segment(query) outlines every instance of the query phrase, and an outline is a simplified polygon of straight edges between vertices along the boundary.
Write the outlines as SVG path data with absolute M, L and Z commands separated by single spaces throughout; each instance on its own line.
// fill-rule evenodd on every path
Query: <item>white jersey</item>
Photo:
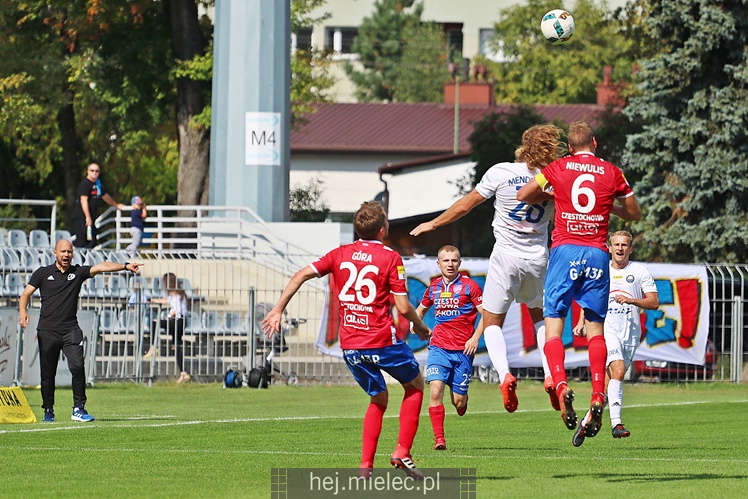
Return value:
M 549 221 L 553 216 L 553 202 L 549 201 L 528 205 L 517 200 L 516 195 L 518 190 L 540 173 L 540 169 L 529 169 L 525 163 L 507 163 L 494 164 L 485 174 L 475 189 L 482 196 L 487 199 L 494 196 L 495 213 L 492 225 L 496 242 L 495 248 L 504 253 L 525 259 L 539 259 L 548 257 L 547 236 Z
M 633 304 L 620 304 L 615 301 L 615 295 L 620 294 L 636 299 L 642 299 L 646 293 L 657 292 L 657 288 L 651 274 L 644 265 L 636 262 L 630 262 L 624 269 L 616 269 L 610 264 L 610 287 L 607 313 L 604 324 L 605 335 L 612 334 L 618 337 L 622 344 L 638 347 L 640 341 L 641 331 L 640 317 L 641 309 Z

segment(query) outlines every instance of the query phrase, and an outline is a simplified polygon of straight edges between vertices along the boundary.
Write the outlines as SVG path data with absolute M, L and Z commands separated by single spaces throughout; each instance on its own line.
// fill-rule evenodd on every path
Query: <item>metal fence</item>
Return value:
M 308 255 L 298 255 L 282 266 L 277 259 L 270 265 L 253 250 L 217 251 L 177 250 L 144 250 L 136 258 L 146 264 L 137 278 L 125 273 L 102 274 L 87 280 L 81 293 L 79 308 L 96 313 L 93 347 L 89 356 L 91 381 L 127 379 L 146 382 L 177 377 L 174 336 L 153 326 L 153 320 L 164 314 L 164 307 L 154 299 L 164 296 L 162 276 L 169 271 L 178 277 L 188 297 L 189 312 L 183 337 L 185 368 L 196 381 L 219 381 L 230 367 L 246 372 L 253 367 L 264 365 L 266 357 L 273 351 L 274 381 L 284 383 L 353 383 L 352 379 L 342 360 L 319 353 L 315 345 L 324 312 L 325 279 L 308 281 L 289 305 L 283 326 L 282 341 L 270 342 L 260 332 L 259 323 L 275 301 L 289 278 L 298 268 L 294 262 L 313 259 Z M 748 265 L 708 264 L 710 314 L 707 364 L 702 366 L 655 361 L 636 362 L 629 379 L 644 381 L 718 381 L 741 382 L 744 377 L 748 339 L 745 333 Z M 31 271 L 40 265 L 52 263 L 51 250 L 40 250 L 38 261 L 16 259 L 10 263 L 16 267 L 0 266 L 3 286 L 0 306 L 14 307 Z M 113 250 L 80 251 L 76 249 L 74 263 L 94 264 L 106 260 L 123 262 L 129 259 L 125 252 Z M 542 379 L 542 369 L 517 370 L 520 379 Z M 488 369 L 476 369 L 477 378 L 489 382 L 496 380 Z M 157 346 L 157 354 L 150 358 L 143 358 L 150 343 Z M 569 373 L 572 378 L 587 379 L 583 368 Z M 31 307 L 39 307 L 37 295 L 33 297 Z M 21 260 L 28 262 L 28 267 L 21 267 Z
M 74 263 L 96 264 L 102 261 L 140 261 L 145 263 L 138 276 L 125 273 L 100 274 L 86 281 L 80 295 L 79 308 L 96 312 L 93 346 L 87 359 L 92 363 L 90 381 L 127 379 L 139 381 L 168 380 L 180 375 L 175 360 L 175 335 L 156 326 L 154 322 L 166 312 L 158 299 L 166 296 L 162 276 L 167 273 L 176 274 L 190 304 L 183 337 L 184 369 L 197 381 L 219 381 L 230 368 L 246 371 L 264 365 L 269 354 L 273 352 L 272 365 L 274 381 L 292 383 L 351 383 L 352 379 L 342 360 L 318 353 L 314 344 L 319 331 L 326 281 L 313 279 L 303 287 L 287 308 L 281 334 L 269 341 L 260 331 L 260 322 L 278 298 L 290 275 L 298 269 L 271 267 L 256 262 L 250 254 L 240 252 L 142 251 L 134 260 L 121 251 L 80 251 L 76 249 Z M 3 294 L 4 305 L 14 307 L 30 273 L 6 272 L 4 282 L 12 275 L 20 277 L 21 287 Z M 156 347 L 156 355 L 143 358 L 151 343 Z M 32 299 L 30 307 L 39 307 L 37 293 Z

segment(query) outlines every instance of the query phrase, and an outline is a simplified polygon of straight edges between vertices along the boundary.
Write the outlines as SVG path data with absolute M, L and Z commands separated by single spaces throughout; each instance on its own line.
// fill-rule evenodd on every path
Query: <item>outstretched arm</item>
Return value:
M 121 203 L 118 203 L 107 193 L 106 193 L 100 198 L 103 200 L 108 204 L 116 208 L 121 211 L 122 210 L 127 206 Z
M 318 276 L 312 266 L 306 266 L 294 274 L 282 293 L 280 298 L 273 308 L 262 321 L 262 329 L 264 333 L 270 337 L 276 332 L 280 331 L 280 323 L 283 312 L 291 299 L 300 288 L 304 282 Z
M 456 202 L 441 214 L 432 220 L 421 224 L 411 231 L 409 235 L 417 236 L 423 233 L 432 231 L 437 228 L 448 224 L 463 217 L 468 213 L 476 206 L 487 200 L 475 189 L 464 196 Z
M 102 262 L 102 263 L 92 266 L 90 270 L 90 275 L 94 276 L 100 273 L 109 272 L 129 271 L 134 274 L 138 272 L 140 267 L 144 265 L 143 263 L 135 262 L 132 263 L 128 262 L 124 264 L 113 262 Z

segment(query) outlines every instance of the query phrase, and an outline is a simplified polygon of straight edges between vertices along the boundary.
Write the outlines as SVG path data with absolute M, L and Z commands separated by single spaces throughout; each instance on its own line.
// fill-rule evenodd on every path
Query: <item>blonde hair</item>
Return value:
M 515 151 L 515 158 L 517 162 L 525 162 L 530 170 L 537 168 L 541 169 L 556 159 L 560 157 L 559 151 L 560 139 L 560 129 L 554 125 L 548 124 L 536 125 L 525 130 L 522 136 L 522 144 Z
M 625 237 L 629 239 L 629 244 L 632 248 L 633 246 L 633 237 L 631 233 L 627 231 L 623 230 L 620 230 L 610 235 L 609 240 L 609 244 L 612 245 L 613 238 L 616 237 L 620 236 L 621 237 Z
M 381 205 L 375 201 L 365 201 L 360 207 L 354 215 L 353 220 L 354 229 L 360 238 L 370 240 L 376 239 L 379 230 L 385 226 L 386 220 L 386 215 Z
M 570 147 L 577 149 L 592 148 L 593 146 L 594 133 L 591 127 L 585 122 L 578 121 L 570 124 L 568 135 L 568 143 Z

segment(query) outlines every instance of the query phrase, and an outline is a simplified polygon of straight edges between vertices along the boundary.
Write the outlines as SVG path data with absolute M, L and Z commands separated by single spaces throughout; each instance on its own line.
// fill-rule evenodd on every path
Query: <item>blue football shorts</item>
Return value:
M 609 256 L 607 252 L 595 247 L 566 244 L 551 249 L 549 264 L 544 287 L 544 316 L 554 318 L 565 318 L 574 300 L 585 310 L 585 319 L 594 322 L 603 322 L 608 309 L 608 297 L 610 284 L 609 277 Z
M 402 384 L 412 381 L 419 375 L 420 369 L 411 349 L 403 340 L 393 345 L 380 348 L 351 350 L 343 350 L 343 356 L 355 380 L 364 391 L 371 396 L 386 391 L 386 383 L 382 371 L 386 372 Z
M 467 394 L 472 374 L 473 356 L 466 355 L 463 351 L 457 350 L 448 350 L 435 346 L 430 345 L 428 348 L 428 356 L 426 372 L 428 382 L 435 381 L 441 381 L 451 388 L 453 393 L 463 395 Z

